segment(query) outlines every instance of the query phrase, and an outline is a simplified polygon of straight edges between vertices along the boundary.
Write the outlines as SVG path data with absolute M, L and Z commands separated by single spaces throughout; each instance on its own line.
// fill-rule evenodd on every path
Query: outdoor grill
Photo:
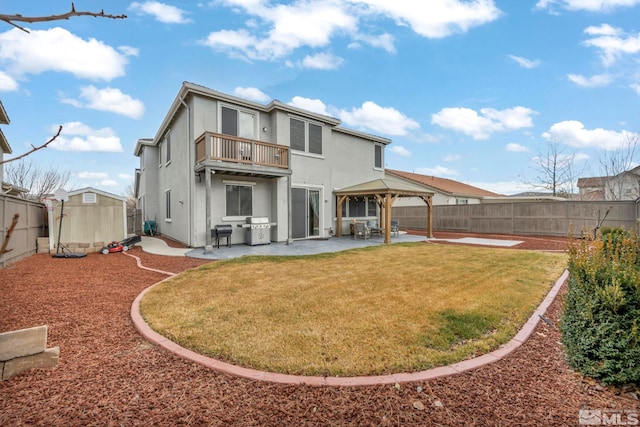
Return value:
M 271 240 L 270 233 L 271 235 L 271 226 L 275 224 L 271 224 L 268 217 L 246 217 L 246 224 L 239 224 L 238 226 L 245 229 L 245 243 L 250 246 L 265 244 L 270 244 Z
M 220 246 L 220 238 L 226 238 L 227 247 L 231 245 L 230 239 L 232 232 L 232 224 L 219 224 L 214 226 L 214 227 L 211 231 L 211 237 L 215 238 L 216 242 L 216 247 L 219 248 Z

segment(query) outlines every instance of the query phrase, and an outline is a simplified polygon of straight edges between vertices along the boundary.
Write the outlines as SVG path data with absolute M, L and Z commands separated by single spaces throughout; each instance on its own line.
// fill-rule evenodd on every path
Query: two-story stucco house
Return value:
M 159 233 L 190 246 L 210 248 L 212 243 L 211 230 L 218 224 L 233 225 L 232 244 L 245 242 L 245 230 L 241 228 L 247 217 L 268 217 L 271 224 L 270 241 L 283 242 L 296 239 L 325 238 L 336 232 L 336 198 L 333 191 L 384 177 L 384 148 L 391 140 L 344 128 L 337 119 L 290 106 L 275 100 L 265 105 L 245 100 L 185 81 L 153 139 L 139 139 L 134 152 L 141 160 L 136 175 L 136 194 L 145 221 L 156 221 Z M 353 198 L 342 211 L 346 218 L 375 219 L 380 209 L 374 200 Z M 349 223 L 345 220 L 342 232 L 349 234 Z

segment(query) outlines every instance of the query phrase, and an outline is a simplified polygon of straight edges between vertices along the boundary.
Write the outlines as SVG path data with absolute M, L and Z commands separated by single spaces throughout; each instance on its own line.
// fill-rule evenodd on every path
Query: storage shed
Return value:
M 126 198 L 89 187 L 67 193 L 68 198 L 63 204 L 60 200 L 52 199 L 47 199 L 49 227 L 49 249 L 51 253 L 56 253 L 59 229 L 61 231 L 60 243 L 72 252 L 79 253 L 97 252 L 110 241 L 120 241 L 127 238 Z M 60 226 L 60 218 L 62 208 L 64 206 L 62 222 Z

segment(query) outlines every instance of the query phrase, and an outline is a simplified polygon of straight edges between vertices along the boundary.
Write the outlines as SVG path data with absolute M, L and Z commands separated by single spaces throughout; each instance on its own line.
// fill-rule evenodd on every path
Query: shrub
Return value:
M 603 383 L 613 385 L 631 384 L 640 385 L 640 240 L 636 234 L 614 230 L 602 234 L 602 238 L 595 241 L 584 240 L 573 242 L 570 248 L 569 266 L 570 276 L 563 314 L 560 320 L 562 339 L 568 362 L 574 369 Z

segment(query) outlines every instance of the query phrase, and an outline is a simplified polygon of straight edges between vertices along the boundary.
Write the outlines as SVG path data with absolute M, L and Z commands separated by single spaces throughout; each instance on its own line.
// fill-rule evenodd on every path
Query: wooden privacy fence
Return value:
M 577 236 L 582 230 L 591 231 L 601 222 L 601 227 L 623 227 L 627 229 L 634 229 L 638 221 L 638 204 L 634 201 L 564 201 L 562 202 L 538 202 L 500 203 L 465 205 L 437 205 L 433 207 L 433 231 L 447 231 L 492 234 L 536 235 L 567 236 L 571 229 Z M 392 211 L 393 220 L 399 220 L 401 228 L 416 229 L 426 229 L 426 207 L 418 206 L 394 207 Z
M 5 253 L 0 254 L 0 267 L 3 267 L 9 263 L 14 262 L 22 258 L 36 253 L 37 247 L 37 239 L 45 234 L 45 230 L 44 217 L 45 217 L 43 204 L 30 201 L 7 195 L 0 195 L 0 249 L 4 246 L 6 241 Z M 17 222 L 12 229 L 12 223 L 17 214 Z M 6 240 L 10 233 L 10 239 Z

